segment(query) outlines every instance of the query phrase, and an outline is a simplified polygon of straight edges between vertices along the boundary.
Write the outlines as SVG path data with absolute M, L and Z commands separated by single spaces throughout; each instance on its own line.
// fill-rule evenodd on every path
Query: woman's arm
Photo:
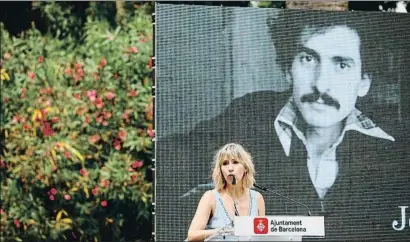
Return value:
M 258 216 L 265 216 L 265 203 L 262 195 L 258 192 L 257 197 L 258 212 Z
M 202 241 L 211 235 L 218 231 L 218 229 L 208 230 L 204 230 L 207 224 L 212 211 L 212 204 L 215 204 L 215 199 L 212 191 L 206 191 L 202 197 L 199 203 L 195 214 L 188 231 L 188 241 Z

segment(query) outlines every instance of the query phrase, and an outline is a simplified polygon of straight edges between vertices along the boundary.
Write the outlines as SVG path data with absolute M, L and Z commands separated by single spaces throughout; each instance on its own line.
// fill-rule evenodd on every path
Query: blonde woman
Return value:
M 255 171 L 251 156 L 240 144 L 230 143 L 219 149 L 214 158 L 214 166 L 212 176 L 215 188 L 204 193 L 199 203 L 195 214 L 188 231 L 188 241 L 202 241 L 216 232 L 233 224 L 234 216 L 265 216 L 265 204 L 262 195 L 258 192 L 251 189 L 255 181 L 254 177 Z M 234 178 L 236 181 L 236 185 L 231 184 Z M 228 236 L 224 240 L 233 239 Z M 234 185 L 235 187 L 235 195 L 234 192 Z

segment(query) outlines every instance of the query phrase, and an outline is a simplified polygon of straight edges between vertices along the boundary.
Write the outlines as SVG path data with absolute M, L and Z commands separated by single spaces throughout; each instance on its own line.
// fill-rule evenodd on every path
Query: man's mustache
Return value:
M 320 93 L 320 92 L 316 90 L 312 93 L 301 96 L 301 102 L 307 102 L 311 103 L 315 102 L 320 98 L 323 100 L 325 105 L 332 106 L 336 108 L 338 111 L 340 108 L 340 103 L 335 99 L 326 93 Z

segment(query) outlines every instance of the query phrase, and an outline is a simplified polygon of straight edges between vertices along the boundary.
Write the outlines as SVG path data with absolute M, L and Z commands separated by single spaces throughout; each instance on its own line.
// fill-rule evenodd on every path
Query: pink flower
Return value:
M 84 65 L 82 63 L 78 62 L 75 64 L 75 69 L 78 69 L 82 67 Z
M 35 73 L 30 71 L 29 73 L 28 71 L 28 77 L 32 80 L 34 80 L 36 78 L 36 74 Z
M 57 117 L 52 117 L 52 121 L 53 123 L 57 123 L 59 120 L 59 118 Z
M 122 114 L 122 118 L 125 119 L 129 119 L 129 113 L 126 112 Z
M 64 195 L 64 197 L 65 200 L 70 200 L 71 198 L 72 197 L 68 194 Z
M 65 157 L 69 159 L 70 157 L 71 159 L 71 153 L 68 151 L 65 152 Z
M 134 161 L 132 164 L 132 166 L 135 170 L 135 168 L 139 168 L 143 166 L 143 161 L 142 161 L 136 160 L 138 161 Z
M 50 191 L 52 195 L 56 195 L 57 191 L 55 188 L 52 188 Z
M 101 109 L 104 105 L 102 100 L 103 99 L 99 97 L 99 98 L 96 99 L 95 104 L 98 109 Z
M 155 132 L 150 128 L 148 128 L 147 131 L 148 135 L 152 138 L 155 137 Z
M 132 181 L 134 181 L 135 182 L 137 178 L 137 176 L 138 175 L 134 174 L 132 176 Z
M 111 112 L 104 112 L 103 114 L 106 119 L 108 119 L 112 116 Z
M 92 103 L 93 102 L 96 100 L 96 96 L 95 95 L 91 95 L 90 97 L 89 95 L 89 99 Z
M 80 93 L 76 93 L 72 95 L 78 100 L 81 100 L 81 94 Z
M 153 65 L 153 60 L 151 56 L 149 59 L 148 65 L 149 69 L 152 69 Z
M 13 123 L 18 123 L 19 119 L 19 116 L 17 115 L 15 115 L 12 120 Z
M 100 186 L 105 188 L 106 187 L 110 184 L 110 181 L 108 180 L 101 180 L 100 185 Z
M 44 115 L 46 115 L 48 113 L 47 109 L 43 109 L 45 108 L 41 109 L 41 113 Z
M 66 75 L 72 75 L 73 71 L 71 68 L 67 67 L 64 72 L 65 72 Z
M 75 71 L 77 71 L 78 76 L 83 77 L 84 76 L 84 72 L 82 68 L 79 68 Z
M 100 62 L 101 67 L 103 67 L 107 64 L 107 60 L 104 58 L 102 58 Z
M 15 225 L 18 229 L 20 227 L 20 223 L 18 219 L 15 219 L 14 222 Z
M 122 130 L 118 132 L 117 137 L 118 138 L 122 141 L 125 141 L 126 140 L 127 134 L 126 130 Z
M 118 150 L 122 149 L 121 148 L 121 144 L 120 140 L 116 139 L 114 142 L 114 144 L 113 144 L 115 149 Z
M 92 193 L 95 195 L 97 195 L 98 191 L 98 188 L 96 187 L 92 189 Z
M 54 201 L 55 197 L 54 199 L 54 195 L 50 195 L 49 198 L 50 200 Z
M 80 171 L 80 174 L 83 176 L 87 177 L 88 175 L 88 171 L 86 169 L 82 168 Z
M 52 170 L 53 172 L 57 170 L 57 166 L 52 166 Z
M 51 88 L 40 88 L 39 92 L 40 90 L 40 94 L 49 94 L 53 91 L 52 90 Z
M 130 90 L 130 93 L 129 91 L 128 96 L 133 97 L 137 96 L 139 94 L 134 90 Z
M 89 143 L 94 144 L 100 140 L 100 136 L 97 134 L 94 135 L 89 137 Z
M 93 89 L 94 90 L 91 90 L 87 91 L 87 95 L 88 97 L 92 96 L 96 96 L 97 92 L 97 91 Z
M 130 46 L 129 51 L 133 53 L 138 53 L 139 51 L 140 50 L 136 47 L 131 47 Z
M 23 127 L 24 130 L 26 131 L 30 129 L 32 127 L 30 125 L 26 124 L 24 124 Z
M 105 95 L 108 100 L 112 100 L 115 96 L 115 94 L 114 93 L 109 91 L 109 93 L 108 91 Z
M 102 124 L 104 126 L 108 126 L 108 122 L 107 121 L 103 121 Z
M 37 60 L 39 62 L 37 63 L 42 63 L 44 61 L 44 57 L 43 56 L 39 56 Z
M 74 80 L 76 83 L 80 80 L 82 79 L 81 76 L 76 74 L 75 76 L 74 74 Z
M 91 91 L 87 91 L 87 96 L 91 102 L 94 102 L 96 98 L 97 91 L 95 90 L 89 90 Z
M 104 201 L 100 201 L 102 202 L 100 203 L 102 207 L 106 207 L 107 205 L 107 201 L 103 200 Z

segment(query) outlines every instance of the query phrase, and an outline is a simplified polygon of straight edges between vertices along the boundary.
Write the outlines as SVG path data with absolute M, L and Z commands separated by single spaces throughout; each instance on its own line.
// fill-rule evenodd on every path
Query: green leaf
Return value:
M 118 26 L 115 31 L 114 36 L 116 37 L 120 31 L 122 29 L 120 28 L 122 27 Z
M 37 221 L 40 221 L 38 214 L 36 212 L 32 211 L 30 215 L 32 216 L 30 217 Z
M 31 240 L 35 241 L 52 240 L 73 240 L 83 241 L 95 236 L 100 239 L 100 234 L 108 229 L 94 216 L 95 210 L 103 216 L 114 214 L 123 220 L 118 224 L 112 224 L 112 239 L 124 241 L 124 235 L 119 229 L 130 214 L 136 214 L 132 219 L 138 218 L 137 227 L 146 221 L 147 207 L 138 205 L 130 211 L 121 205 L 127 200 L 138 201 L 141 188 L 139 184 L 122 185 L 129 179 L 129 164 L 139 156 L 150 156 L 149 152 L 139 153 L 141 142 L 135 127 L 144 127 L 151 121 L 145 120 L 144 109 L 150 97 L 150 89 L 140 84 L 141 80 L 150 78 L 145 66 L 152 51 L 152 42 L 140 43 L 137 33 L 151 34 L 150 15 L 142 13 L 142 8 L 135 9 L 132 2 L 128 7 L 124 7 L 125 17 L 124 25 L 115 25 L 115 3 L 111 2 L 95 4 L 91 1 L 87 10 L 78 12 L 73 10 L 71 3 L 53 2 L 33 2 L 33 8 L 42 14 L 45 32 L 41 32 L 34 27 L 24 31 L 18 36 L 10 35 L 4 25 L 0 23 L 2 47 L 2 57 L 6 51 L 12 53 L 12 58 L 2 63 L 12 80 L 4 84 L 1 91 L 6 94 L 10 101 L 0 110 L 1 126 L 8 130 L 8 137 L 4 139 L 5 148 L 1 158 L 10 164 L 5 176 L 0 195 L 0 199 L 8 206 L 7 210 L 8 214 L 24 223 L 31 220 L 27 230 L 13 228 L 5 231 L 9 239 L 19 241 Z M 50 121 L 53 116 L 60 118 L 51 125 L 56 134 L 47 137 L 43 135 L 40 127 L 34 132 L 31 115 L 35 109 L 43 110 L 46 106 L 54 109 L 44 116 Z M 70 226 L 62 225 L 57 230 L 55 219 L 59 210 L 78 211 L 69 215 L 76 227 L 74 231 Z M 100 184 L 102 179 L 111 181 L 109 188 L 100 188 L 101 194 L 85 199 L 84 186 L 92 189 Z M 121 128 L 127 130 L 126 144 L 119 150 L 113 149 L 113 141 Z M 88 90 L 96 90 L 98 96 L 104 99 L 104 107 L 99 110 L 87 96 Z M 81 151 L 81 157 L 63 147 L 59 148 L 55 145 L 64 142 Z M 95 122 L 95 117 L 104 116 L 104 112 L 108 112 L 112 115 L 105 119 L 110 125 L 104 126 Z M 84 76 L 75 81 L 77 73 L 75 66 L 78 62 L 83 64 Z M 111 102 L 105 98 L 104 93 L 109 89 L 115 90 L 116 98 Z M 135 113 L 130 114 L 129 124 L 121 117 L 125 109 L 134 109 Z M 123 52 L 131 46 L 139 47 L 139 53 L 127 56 Z M 110 200 L 113 210 L 102 209 L 99 203 L 102 200 Z M 102 137 L 95 145 L 89 144 L 88 137 L 98 134 Z M 107 58 L 108 64 L 103 68 L 96 69 L 102 57 Z M 25 118 L 27 122 L 11 123 L 14 115 Z M 132 98 L 127 96 L 130 89 L 138 90 L 139 96 Z M 58 189 L 53 201 L 49 199 L 50 188 Z M 36 78 L 33 82 L 27 77 L 28 70 L 35 72 Z M 86 109 L 83 116 L 79 116 L 75 112 L 80 106 Z M 88 171 L 88 178 L 80 174 L 82 167 Z M 100 73 L 100 78 L 97 82 L 93 76 L 94 71 Z M 82 102 L 74 98 L 73 93 L 81 94 Z M 84 115 L 91 118 L 91 122 L 86 125 Z M 38 56 L 44 56 L 44 62 L 38 63 Z M 51 93 L 45 93 L 46 87 L 52 87 Z M 21 94 L 23 87 L 27 90 L 24 98 Z M 75 234 L 77 239 L 71 238 L 71 229 Z M 66 157 L 66 151 L 70 151 L 71 159 Z M 70 195 L 70 200 L 65 200 L 63 195 Z M 119 77 L 114 79 L 113 73 L 119 73 Z M 72 190 L 72 187 L 80 187 L 79 191 Z M 23 124 L 30 125 L 28 129 L 24 129 Z M 113 36 L 112 40 L 107 39 L 108 35 Z M 72 73 L 64 73 L 71 68 Z M 51 150 L 56 153 L 53 157 Z M 53 170 L 53 163 L 57 169 Z

